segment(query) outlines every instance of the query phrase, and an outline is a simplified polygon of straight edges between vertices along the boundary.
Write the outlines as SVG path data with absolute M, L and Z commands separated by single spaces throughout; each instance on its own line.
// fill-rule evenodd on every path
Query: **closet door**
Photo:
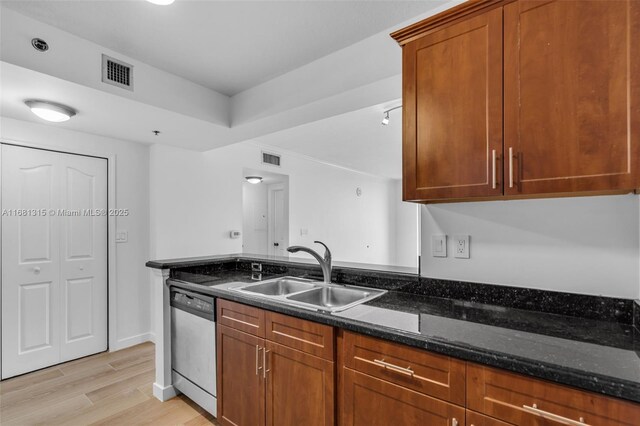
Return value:
M 65 155 L 61 173 L 63 193 L 60 202 L 63 209 L 70 212 L 83 212 L 78 216 L 59 216 L 60 232 L 60 280 L 61 340 L 61 362 L 107 350 L 107 215 L 107 162 L 103 159 L 71 155 Z
M 2 145 L 2 368 L 2 379 L 107 349 L 107 178 L 106 160 L 7 145 Z
M 48 366 L 60 361 L 60 272 L 59 229 L 56 217 L 48 214 L 50 209 L 57 209 L 61 191 L 58 176 L 60 158 L 52 152 L 2 145 L 2 379 Z

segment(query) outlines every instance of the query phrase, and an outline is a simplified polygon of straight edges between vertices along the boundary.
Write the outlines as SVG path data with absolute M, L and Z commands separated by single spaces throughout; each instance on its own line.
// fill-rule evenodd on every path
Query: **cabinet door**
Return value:
M 522 0 L 504 6 L 504 54 L 505 64 L 504 87 L 505 153 L 505 193 L 509 195 L 619 190 L 629 190 L 638 186 L 640 155 L 640 3 L 634 0 L 526 1 Z
M 503 149 L 502 138 L 502 9 L 498 8 L 465 21 L 428 34 L 403 46 L 403 200 L 409 201 L 498 196 L 502 194 L 502 168 L 500 158 Z
M 419 425 L 440 426 L 465 426 L 465 412 L 464 408 L 424 395 L 404 387 L 398 386 L 370 376 L 344 368 L 343 373 L 344 382 L 342 391 L 343 403 L 341 407 L 343 426 L 386 426 L 390 425 L 407 426 Z
M 294 426 L 298 425 L 313 426 L 332 426 L 334 422 L 334 363 L 324 359 L 271 342 L 267 340 L 265 366 L 266 370 L 267 396 L 266 409 L 268 426 Z
M 217 407 L 218 421 L 223 425 L 249 426 L 264 425 L 265 415 L 265 388 L 262 367 L 264 340 L 259 338 L 222 325 L 218 325 L 217 336 L 217 386 L 218 392 Z

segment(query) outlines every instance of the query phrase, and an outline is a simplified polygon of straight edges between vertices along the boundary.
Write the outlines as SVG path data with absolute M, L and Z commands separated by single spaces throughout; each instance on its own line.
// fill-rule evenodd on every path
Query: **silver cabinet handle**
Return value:
M 259 357 L 260 351 L 261 349 L 259 345 L 256 345 L 256 375 L 259 375 L 259 370 L 263 368 L 259 366 L 259 361 L 260 355 Z
M 379 365 L 387 369 L 403 374 L 413 377 L 414 375 L 414 371 L 409 367 L 404 368 L 384 361 L 384 359 L 380 360 L 376 359 L 374 359 L 374 363 Z
M 513 188 L 514 179 L 513 178 L 513 148 L 509 146 L 509 188 Z
M 267 375 L 267 373 L 271 371 L 270 369 L 267 369 L 267 354 L 271 352 L 270 350 L 263 349 L 263 378 L 266 379 Z
M 590 426 L 586 424 L 583 417 L 580 417 L 579 421 L 577 421 L 555 414 L 539 409 L 535 403 L 531 406 L 523 405 L 523 409 L 528 412 L 535 415 L 564 424 L 574 426 Z
M 496 176 L 496 149 L 492 150 L 492 188 L 495 189 L 496 189 L 497 185 Z
M 451 424 L 451 426 L 458 426 L 458 422 L 456 418 L 453 418 Z

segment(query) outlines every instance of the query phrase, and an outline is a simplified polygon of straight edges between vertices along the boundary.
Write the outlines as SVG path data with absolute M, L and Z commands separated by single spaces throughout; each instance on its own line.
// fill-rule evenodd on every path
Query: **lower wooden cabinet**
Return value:
M 260 348 L 264 348 L 264 339 L 221 325 L 217 325 L 217 384 L 218 394 L 217 409 L 218 421 L 223 425 L 264 425 L 265 411 L 265 389 L 261 363 L 262 354 Z
M 225 315 L 226 321 L 217 326 L 217 352 L 218 420 L 222 426 L 299 426 L 331 426 L 335 424 L 335 365 L 333 361 L 333 328 L 296 318 L 273 313 L 227 301 L 218 304 L 218 316 Z M 253 334 L 265 335 L 265 322 L 268 326 L 265 339 Z M 331 359 L 319 357 L 311 354 L 315 352 Z M 269 338 L 278 339 L 278 344 Z
M 266 424 L 270 426 L 291 425 L 320 426 L 334 426 L 334 363 L 318 357 L 274 343 L 267 341 L 266 346 L 266 417 Z
M 359 372 L 344 368 L 342 390 L 343 398 L 341 406 L 341 426 L 380 426 L 399 425 L 460 426 L 465 426 L 465 412 L 464 408 L 443 401 Z
M 582 424 L 594 426 L 640 426 L 640 405 L 579 390 L 488 367 L 467 363 L 467 409 L 516 425 L 550 426 L 555 425 L 575 425 Z
M 501 421 L 475 412 L 470 410 L 466 410 L 466 422 L 468 426 L 513 426 L 512 424 Z

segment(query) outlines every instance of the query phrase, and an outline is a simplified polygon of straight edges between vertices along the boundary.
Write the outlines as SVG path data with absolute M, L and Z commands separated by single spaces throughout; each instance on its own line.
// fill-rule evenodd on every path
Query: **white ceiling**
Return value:
M 392 104 L 380 105 L 351 112 L 289 129 L 254 139 L 258 143 L 295 152 L 328 163 L 373 175 L 396 179 L 401 179 L 402 159 L 402 110 L 398 109 L 390 112 L 390 123 L 386 126 L 381 125 L 384 110 L 401 104 L 399 100 Z
M 441 5 L 444 1 L 328 1 L 198 1 L 178 0 L 171 6 L 157 6 L 142 0 L 118 1 L 85 0 L 81 1 L 48 1 L 1 1 L 4 6 L 40 21 L 62 29 L 78 36 L 227 95 L 235 94 L 299 67 Z

